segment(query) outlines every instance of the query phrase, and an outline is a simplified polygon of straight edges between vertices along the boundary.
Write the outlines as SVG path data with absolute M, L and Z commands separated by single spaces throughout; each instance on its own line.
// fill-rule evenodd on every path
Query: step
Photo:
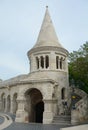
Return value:
M 71 116 L 65 115 L 58 115 L 54 117 L 52 123 L 61 124 L 70 124 L 71 122 Z

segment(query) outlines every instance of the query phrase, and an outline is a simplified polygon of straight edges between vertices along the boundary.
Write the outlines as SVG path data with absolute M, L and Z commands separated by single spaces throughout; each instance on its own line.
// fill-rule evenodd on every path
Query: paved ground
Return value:
M 37 124 L 33 124 L 19 123 L 13 123 L 8 127 L 3 130 L 60 130 L 60 128 L 63 128 L 67 126 L 56 125 L 52 124 L 46 125 L 48 124 L 44 125 L 43 124 L 39 124 L 35 123 Z
M 0 123 L 1 125 L 4 121 L 4 119 L 1 115 L 0 117 Z
M 4 130 L 60 130 L 60 128 L 67 127 L 65 124 L 65 126 L 61 125 L 52 124 L 48 124 L 44 125 L 46 124 L 32 123 L 18 123 L 14 122 L 15 121 L 15 115 L 10 113 L 2 113 L 8 115 L 10 118 L 11 116 L 12 121 L 13 119 L 13 123 L 11 124 L 7 127 L 5 128 L 4 126 Z M 2 119 L 1 118 L 1 123 L 4 123 L 2 121 L 4 120 Z M 1 130 L 1 129 L 0 128 L 0 130 Z
M 7 126 L 6 125 L 6 129 L 4 124 L 4 129 L 2 130 L 60 130 L 60 128 L 63 128 L 70 127 L 70 125 L 65 125 L 51 124 L 45 124 L 31 123 L 18 123 L 14 122 L 15 118 L 15 115 L 8 113 L 7 116 L 8 114 L 9 118 L 10 116 L 13 121 L 13 123 Z M 3 117 L 0 116 L 0 127 L 3 123 L 4 122 L 5 122 Z M 86 123 L 82 123 L 84 124 L 88 124 L 88 122 L 84 122 Z M 6 122 L 7 124 L 7 121 Z
M 5 114 L 11 117 L 11 118 L 14 122 L 15 120 L 16 115 L 11 113 L 4 113 L 6 112 L 2 113 L 0 111 L 0 115 Z
M 5 114 L 1 114 L 0 112 L 0 130 L 2 130 L 12 124 L 13 122 L 11 117 Z

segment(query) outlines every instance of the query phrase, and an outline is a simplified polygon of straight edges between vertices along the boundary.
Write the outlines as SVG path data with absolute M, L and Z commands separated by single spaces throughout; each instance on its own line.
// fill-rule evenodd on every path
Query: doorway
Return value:
M 34 88 L 27 90 L 25 94 L 26 100 L 25 108 L 28 114 L 28 121 L 30 122 L 32 122 L 35 123 L 33 122 L 38 123 L 43 123 L 43 118 L 44 106 L 43 97 L 41 91 L 35 88 Z
M 38 123 L 43 123 L 43 116 L 44 108 L 44 104 L 41 100 L 41 102 L 37 103 L 35 107 L 35 122 Z

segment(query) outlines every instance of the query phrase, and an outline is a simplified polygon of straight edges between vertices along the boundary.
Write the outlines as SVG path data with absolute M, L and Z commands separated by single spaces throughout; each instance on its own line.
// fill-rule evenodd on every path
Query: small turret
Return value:
M 46 10 L 42 25 L 40 31 L 37 41 L 34 47 L 34 48 L 38 47 L 47 46 L 51 46 L 62 47 L 62 46 L 59 42 L 54 28 L 50 15 L 48 10 L 48 6 L 46 6 Z
M 46 6 L 46 10 L 42 25 L 40 31 L 37 41 L 33 48 L 29 51 L 28 52 L 28 57 L 30 61 L 30 71 L 32 72 L 40 70 L 65 70 L 66 72 L 67 68 L 67 62 L 66 64 L 67 60 L 66 58 L 68 54 L 68 51 L 65 49 L 63 47 L 58 40 L 53 24 L 48 10 L 48 6 Z

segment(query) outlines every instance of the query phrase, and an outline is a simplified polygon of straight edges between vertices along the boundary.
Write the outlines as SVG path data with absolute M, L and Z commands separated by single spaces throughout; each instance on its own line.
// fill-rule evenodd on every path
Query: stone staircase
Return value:
M 64 125 L 70 125 L 71 123 L 71 116 L 69 115 L 56 115 L 53 119 L 52 123 L 55 124 L 64 124 L 62 125 L 66 124 Z

